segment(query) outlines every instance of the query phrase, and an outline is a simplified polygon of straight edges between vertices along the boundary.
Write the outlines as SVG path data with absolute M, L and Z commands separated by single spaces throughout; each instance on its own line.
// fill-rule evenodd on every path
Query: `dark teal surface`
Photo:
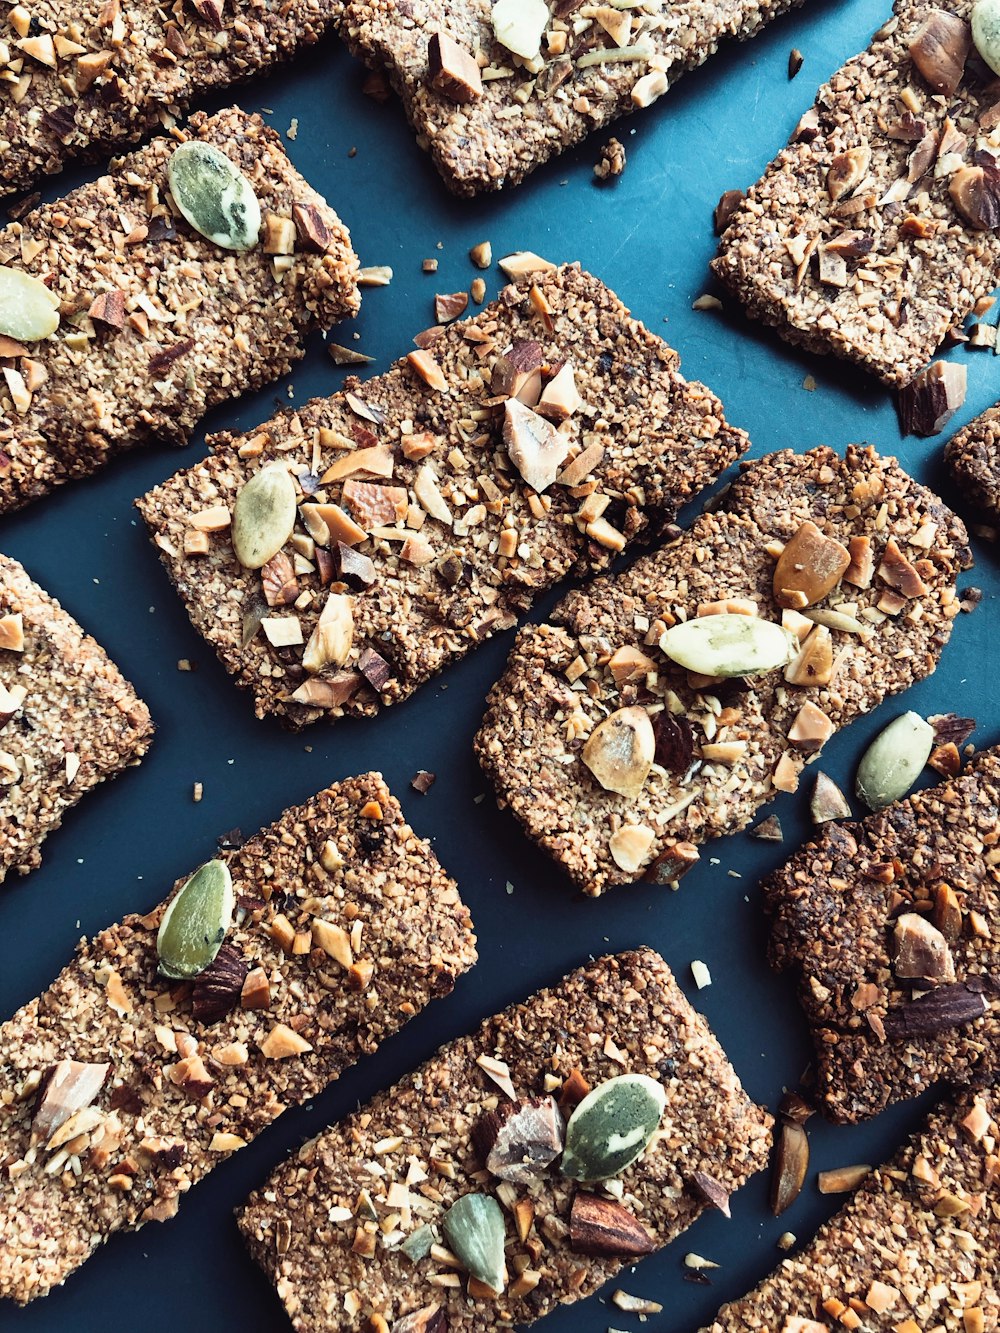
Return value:
M 69 957 L 79 936 L 157 902 L 177 878 L 211 856 L 217 835 L 237 825 L 249 833 L 332 780 L 370 768 L 383 770 L 418 832 L 430 837 L 471 908 L 480 937 L 481 963 L 456 989 L 309 1107 L 292 1112 L 184 1199 L 177 1220 L 114 1239 L 58 1291 L 23 1311 L 0 1304 L 2 1333 L 282 1333 L 289 1326 L 275 1297 L 240 1245 L 231 1212 L 290 1150 L 506 1003 L 525 997 L 591 955 L 648 942 L 662 952 L 721 1040 L 751 1095 L 772 1107 L 808 1064 L 808 1042 L 790 981 L 768 972 L 756 883 L 808 833 L 807 790 L 774 802 L 787 836 L 782 847 L 736 836 L 710 847 L 676 894 L 643 885 L 585 901 L 493 805 L 470 751 L 486 691 L 501 671 L 512 636 L 492 641 L 411 701 L 371 722 L 348 722 L 295 736 L 254 720 L 249 698 L 235 689 L 190 626 L 131 507 L 133 498 L 205 453 L 203 431 L 187 450 L 138 453 L 2 523 L 0 549 L 18 558 L 102 643 L 148 702 L 160 731 L 145 763 L 84 801 L 45 845 L 43 868 L 0 889 L 0 1017 L 42 991 Z M 799 355 L 727 304 L 723 315 L 690 310 L 708 284 L 712 208 L 723 189 L 750 185 L 784 141 L 822 80 L 865 43 L 888 12 L 888 0 L 810 1 L 747 47 L 726 49 L 640 117 L 617 126 L 630 160 L 618 183 L 598 187 L 591 172 L 606 134 L 546 166 L 518 190 L 470 203 L 451 200 L 394 105 L 378 105 L 361 93 L 363 72 L 333 39 L 280 75 L 242 90 L 239 100 L 283 132 L 299 118 L 289 155 L 348 222 L 363 263 L 393 266 L 392 286 L 366 291 L 361 318 L 333 335 L 374 355 L 380 372 L 433 320 L 433 293 L 465 289 L 475 275 L 467 249 L 488 237 L 497 256 L 527 247 L 557 261 L 578 259 L 615 289 L 638 316 L 679 350 L 687 376 L 706 380 L 753 441 L 753 453 L 862 440 L 896 453 L 919 479 L 943 487 L 940 441 L 900 440 L 891 396 L 876 383 L 829 360 Z M 775 1239 L 788 1228 L 805 1240 L 838 1203 L 815 1193 L 814 1170 L 888 1156 L 922 1112 L 911 1104 L 855 1130 L 810 1124 L 813 1160 L 807 1189 L 780 1222 L 767 1213 L 767 1177 L 758 1177 L 734 1199 L 732 1222 L 714 1214 L 615 1284 L 665 1305 L 648 1328 L 691 1333 L 778 1263 Z M 869 736 L 907 706 L 926 714 L 953 709 L 978 717 L 980 745 L 1000 737 L 991 632 L 996 623 L 997 564 L 993 549 L 976 542 L 977 568 L 968 579 L 987 593 L 977 614 L 960 618 L 937 675 L 830 742 L 821 765 L 845 785 Z M 292 379 L 212 415 L 209 428 L 252 427 L 281 403 L 335 390 L 343 380 L 318 339 Z M 606 1295 L 551 1316 L 547 1333 L 639 1330 L 638 1320 L 606 1304 Z M 1000 361 L 987 352 L 956 352 L 969 366 L 970 395 L 957 426 L 1000 397 Z M 706 1287 L 684 1281 L 683 1256 L 693 1250 L 721 1264 Z M 714 985 L 696 994 L 688 964 L 698 957 L 710 966 Z M 439 774 L 426 798 L 407 786 L 418 767 Z M 786 60 L 792 46 L 804 52 L 803 71 L 789 83 Z M 87 176 L 74 171 L 46 189 L 50 197 Z M 420 272 L 425 256 L 440 260 L 436 277 Z M 199 664 L 191 675 L 177 672 L 182 657 Z M 202 803 L 190 799 L 194 781 L 205 784 Z

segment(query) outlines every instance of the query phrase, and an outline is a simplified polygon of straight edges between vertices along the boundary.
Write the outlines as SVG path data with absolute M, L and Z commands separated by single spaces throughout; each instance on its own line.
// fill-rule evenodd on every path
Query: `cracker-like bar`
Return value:
M 0 1295 L 24 1304 L 65 1280 L 113 1232 L 173 1217 L 186 1190 L 290 1107 L 313 1097 L 437 996 L 445 995 L 477 956 L 468 912 L 428 844 L 414 835 L 378 773 L 334 784 L 234 850 L 218 853 L 229 865 L 237 900 L 236 919 L 213 966 L 192 982 L 172 982 L 157 973 L 156 933 L 166 904 L 81 941 L 75 958 L 43 997 L 28 1004 L 0 1029 L 0 1235 Z M 49 1072 L 73 1060 L 83 1067 L 109 1065 L 96 1093 L 64 1126 L 45 1113 Z
M 553 623 L 525 626 L 518 635 L 505 672 L 492 691 L 475 750 L 501 801 L 586 892 L 593 894 L 643 876 L 670 883 L 697 859 L 696 844 L 743 828 L 775 791 L 795 791 L 803 765 L 815 758 L 826 736 L 933 671 L 958 612 L 955 576 L 972 562 L 964 527 L 936 496 L 907 476 L 894 460 L 851 445 L 842 459 L 827 447 L 798 456 L 786 450 L 747 465 L 715 511 L 704 515 L 675 541 L 636 562 L 627 573 L 572 592 L 553 611 Z M 663 630 L 677 622 L 722 611 L 748 612 L 818 637 L 829 645 L 825 685 L 804 670 L 794 681 L 779 669 L 741 680 L 719 681 L 690 675 L 658 650 Z M 773 585 L 777 554 L 808 520 L 840 543 L 859 542 L 862 586 L 845 581 L 803 612 L 829 622 L 815 628 L 777 605 Z M 602 787 L 580 755 L 594 728 L 611 713 L 634 705 L 649 712 L 657 739 L 657 758 L 636 799 Z M 886 581 L 901 575 L 897 554 L 918 577 L 919 593 L 903 595 Z
M 1000 1264 L 1000 1224 L 997 1201 L 1000 1158 L 997 1154 L 1000 1106 L 996 1089 L 965 1095 L 937 1109 L 893 1159 L 870 1175 L 850 1200 L 804 1249 L 784 1259 L 778 1269 L 746 1297 L 726 1305 L 704 1333 L 818 1333 L 846 1328 L 878 1333 L 917 1333 L 937 1329 L 947 1333 L 996 1329 L 1000 1304 L 996 1278 Z
M 730 221 L 712 269 L 755 317 L 772 326 L 788 341 L 857 363 L 892 387 L 905 384 L 932 356 L 948 334 L 996 284 L 1000 266 L 1000 238 L 995 230 L 969 224 L 949 193 L 960 173 L 1000 156 L 995 90 L 974 50 L 966 60 L 971 0 L 934 5 L 925 0 L 897 0 L 893 14 L 867 50 L 846 63 L 819 91 L 815 105 Z M 956 89 L 935 90 L 911 56 L 910 44 L 925 22 L 945 10 L 945 21 L 959 20 L 946 45 L 957 44 L 964 72 Z
M 618 15 L 602 10 L 612 29 L 592 19 L 583 32 L 575 31 L 580 19 L 574 2 L 553 4 L 538 60 L 525 67 L 496 39 L 487 5 L 458 0 L 444 12 L 431 0 L 349 0 L 337 25 L 351 50 L 374 68 L 385 71 L 419 137 L 451 191 L 467 196 L 515 185 L 538 166 L 604 125 L 657 99 L 685 72 L 704 63 L 726 39 L 745 40 L 800 0 L 727 0 L 711 5 L 686 0 L 664 7 L 640 2 Z M 455 101 L 455 81 L 437 74 L 428 49 L 439 32 L 458 43 L 469 64 L 474 60 L 481 68 L 477 91 L 460 79 Z
M 971 505 L 993 520 L 1000 520 L 1000 407 L 995 406 L 988 409 L 952 437 L 945 448 L 945 460 L 955 484 Z
M 959 1084 L 989 1080 L 996 1075 L 1000 1037 L 1000 914 L 994 851 L 997 841 L 996 813 L 1000 800 L 1000 753 L 993 749 L 980 755 L 966 774 L 918 793 L 858 822 L 834 823 L 764 882 L 765 903 L 773 918 L 769 952 L 774 967 L 794 970 L 815 1046 L 816 1105 L 837 1121 L 856 1121 L 876 1114 L 889 1104 L 920 1094 L 940 1079 Z M 914 946 L 935 951 L 933 978 L 913 976 L 922 964 L 914 961 Z
M 92 157 L 136 142 L 160 123 L 169 123 L 195 98 L 230 86 L 274 66 L 320 38 L 340 6 L 338 0 L 293 0 L 280 6 L 239 6 L 220 0 L 198 0 L 172 7 L 104 0 L 72 4 L 64 0 L 35 0 L 28 8 L 10 9 L 0 30 L 0 70 L 5 75 L 4 113 L 0 128 L 0 195 L 26 188 L 42 175 L 59 171 L 72 157 Z
M 599 570 L 634 537 L 658 534 L 682 506 L 744 452 L 748 438 L 725 421 L 720 401 L 703 386 L 680 377 L 677 354 L 634 319 L 608 287 L 573 265 L 507 287 L 496 302 L 440 334 L 428 350 L 400 361 L 388 373 L 278 416 L 247 436 L 215 436 L 215 455 L 172 478 L 137 502 L 162 560 L 195 625 L 240 685 L 252 691 L 258 716 L 276 714 L 293 727 L 346 713 L 368 715 L 405 698 L 437 671 L 498 631 L 509 628 L 538 595 L 569 573 Z M 262 572 L 244 569 L 234 554 L 228 522 L 241 487 L 262 468 L 278 460 L 297 476 L 300 510 L 292 538 Z M 567 451 L 556 480 L 540 494 L 522 478 L 503 439 L 508 393 L 519 392 L 543 412 L 560 366 L 582 400 L 561 399 L 569 415 L 532 418 Z M 350 652 L 317 668 L 308 646 L 333 593 L 353 628 Z M 208 511 L 217 527 L 205 542 L 192 533 Z M 314 521 L 321 501 L 336 520 L 335 534 Z
M 46 282 L 62 298 L 60 327 L 48 340 L 23 346 L 0 338 L 0 514 L 16 509 L 67 480 L 95 473 L 117 452 L 153 441 L 183 445 L 208 408 L 278 378 L 304 354 L 304 335 L 317 326 L 325 328 L 358 310 L 357 263 L 345 226 L 288 161 L 276 133 L 259 118 L 231 108 L 214 116 L 194 115 L 184 137 L 198 137 L 224 151 L 252 183 L 264 218 L 262 242 L 248 252 L 227 251 L 197 233 L 168 207 L 165 168 L 177 141 L 164 136 L 114 165 L 110 173 L 0 230 L 0 261 Z M 294 253 L 267 253 L 270 220 L 285 220 L 280 248 Z M 295 205 L 309 222 L 309 239 L 291 225 Z
M 551 1164 L 529 1185 L 498 1179 L 485 1170 L 474 1140 L 483 1114 L 510 1106 L 510 1097 L 562 1096 L 566 1116 L 587 1087 L 628 1071 L 662 1082 L 667 1098 L 660 1132 L 644 1156 L 599 1193 L 612 1209 L 621 1200 L 655 1250 L 671 1242 L 708 1206 L 697 1173 L 714 1180 L 721 1201 L 767 1162 L 770 1117 L 750 1100 L 704 1019 L 692 1009 L 663 960 L 649 948 L 592 961 L 554 986 L 486 1021 L 473 1035 L 447 1044 L 420 1069 L 300 1150 L 253 1195 L 238 1219 L 249 1249 L 268 1275 L 299 1333 L 324 1333 L 369 1323 L 395 1331 L 445 1327 L 452 1333 L 479 1333 L 498 1326 L 528 1324 L 560 1305 L 588 1296 L 635 1257 L 582 1251 L 569 1219 L 575 1196 L 595 1189 L 576 1185 Z M 500 1295 L 476 1287 L 440 1247 L 413 1262 L 401 1247 L 422 1226 L 440 1237 L 443 1215 L 461 1196 L 484 1192 L 498 1199 L 505 1213 L 507 1286 Z
M 11 558 L 0 554 L 0 780 L 3 790 L 3 818 L 0 827 L 0 883 L 11 870 L 24 875 L 41 863 L 41 842 L 61 823 L 64 816 L 89 790 L 140 761 L 151 743 L 154 728 L 147 708 L 101 647 Z

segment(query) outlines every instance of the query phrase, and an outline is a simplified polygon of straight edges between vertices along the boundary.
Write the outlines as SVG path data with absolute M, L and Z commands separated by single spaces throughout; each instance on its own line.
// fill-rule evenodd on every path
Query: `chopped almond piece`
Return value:
M 828 537 L 811 521 L 805 521 L 785 545 L 775 567 L 773 579 L 774 593 L 779 606 L 797 609 L 817 603 L 829 594 L 840 582 L 851 560 L 848 550 L 836 539 Z
M 341 507 L 331 504 L 308 504 L 300 506 L 300 513 L 310 534 L 316 542 L 323 546 L 341 543 L 347 546 L 354 546 L 366 540 L 367 534 Z
M 324 485 L 362 472 L 371 475 L 387 478 L 392 476 L 394 464 L 392 453 L 387 444 L 376 445 L 348 452 L 334 462 L 321 477 L 321 481 Z
M 360 525 L 367 532 L 378 526 L 390 525 L 403 521 L 406 517 L 408 506 L 408 496 L 405 488 L 385 486 L 378 484 L 351 480 L 345 483 L 342 494 L 344 501 Z
M 878 577 L 892 588 L 908 599 L 926 595 L 928 590 L 916 569 L 901 551 L 895 539 L 891 537 L 886 544 L 882 561 L 878 569 Z
M 441 392 L 447 389 L 447 382 L 439 365 L 430 352 L 419 349 L 408 354 L 406 358 L 407 362 L 431 389 Z
M 25 644 L 23 626 L 23 618 L 21 613 L 9 613 L 0 617 L 0 650 L 16 652 L 24 652 Z
M 269 1009 L 271 999 L 270 984 L 266 973 L 263 968 L 257 967 L 249 972 L 242 986 L 240 1001 L 242 1008 L 248 1010 Z
M 849 539 L 850 563 L 843 576 L 843 581 L 857 587 L 864 589 L 870 587 L 874 570 L 874 554 L 870 537 L 864 536 L 856 536 Z
M 576 386 L 574 367 L 572 361 L 567 361 L 543 390 L 538 403 L 538 411 L 544 415 L 563 420 L 572 416 L 581 407 L 582 402 Z
M 310 1052 L 313 1048 L 310 1043 L 285 1024 L 278 1023 L 274 1026 L 268 1034 L 259 1044 L 261 1052 L 266 1058 L 280 1060 Z
M 619 687 L 627 682 L 644 679 L 648 673 L 657 671 L 657 664 L 638 648 L 631 646 L 623 646 L 617 650 L 609 661 L 608 666 L 616 682 Z
M 799 784 L 799 767 L 787 750 L 779 759 L 772 775 L 772 784 L 777 790 L 789 793 L 795 792 Z
M 431 36 L 428 46 L 428 82 L 430 86 L 454 102 L 460 104 L 472 101 L 482 96 L 483 88 L 480 69 L 473 55 L 447 33 L 439 32 Z
M 428 456 L 441 442 L 440 438 L 429 432 L 423 432 L 418 434 L 404 434 L 401 438 L 401 449 L 405 458 L 412 461 L 418 461 Z
M 812 701 L 807 701 L 801 707 L 788 733 L 788 739 L 797 749 L 810 754 L 818 752 L 836 729 L 830 719 Z
M 312 923 L 312 934 L 315 944 L 344 968 L 349 969 L 355 962 L 348 932 L 342 927 L 321 918 L 315 918 Z
M 785 678 L 788 683 L 800 686 L 825 686 L 831 682 L 833 670 L 833 646 L 831 632 L 825 625 L 815 625 L 804 641 L 799 653 L 785 669 Z

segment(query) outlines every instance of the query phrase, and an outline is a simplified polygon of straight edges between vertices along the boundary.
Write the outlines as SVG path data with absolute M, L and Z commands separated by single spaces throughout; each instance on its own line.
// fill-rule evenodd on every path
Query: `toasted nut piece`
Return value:
M 813 823 L 818 824 L 851 817 L 852 812 L 845 796 L 839 786 L 822 771 L 817 774 L 810 802 L 810 811 Z
M 264 218 L 263 241 L 264 253 L 272 255 L 290 255 L 294 253 L 296 241 L 296 227 L 292 220 L 269 211 Z
M 242 1007 L 247 1010 L 267 1009 L 270 1005 L 271 996 L 269 980 L 263 968 L 257 967 L 249 972 L 242 987 L 240 1001 Z
M 322 475 L 321 482 L 325 485 L 333 481 L 340 480 L 362 473 L 372 476 L 387 478 L 393 475 L 394 463 L 391 449 L 387 444 L 381 443 L 377 445 L 348 452 L 334 462 Z
M 833 666 L 833 649 L 831 631 L 825 626 L 816 624 L 804 642 L 798 654 L 785 669 L 785 678 L 788 683 L 799 686 L 824 686 L 829 684 L 832 678 Z
M 914 434 L 924 437 L 939 433 L 965 401 L 967 384 L 967 369 L 963 363 L 936 361 L 899 390 L 897 403 L 902 434 Z
M 952 742 L 934 748 L 927 762 L 929 767 L 947 777 L 955 777 L 961 772 L 961 755 L 957 746 Z
M 953 983 L 956 979 L 955 966 L 950 947 L 943 933 L 923 916 L 913 912 L 900 915 L 895 924 L 893 935 L 893 970 L 899 979 L 923 981 L 932 985 Z
M 659 884 L 673 884 L 678 880 L 699 861 L 700 855 L 696 846 L 690 842 L 678 841 L 667 847 L 649 866 L 644 877 L 647 881 Z
M 818 752 L 836 729 L 829 717 L 811 701 L 806 701 L 799 710 L 788 733 L 788 739 L 798 749 L 809 754 Z
M 540 495 L 555 481 L 569 448 L 569 438 L 555 429 L 553 425 L 516 399 L 508 399 L 505 405 L 505 415 L 503 432 L 504 442 L 511 460 L 526 483 Z
M 616 711 L 597 725 L 588 739 L 581 754 L 582 761 L 605 789 L 634 799 L 640 792 L 648 776 L 655 755 L 655 737 L 648 713 L 641 707 L 631 706 Z
M 315 918 L 312 923 L 312 933 L 315 944 L 347 970 L 352 967 L 354 960 L 349 934 L 344 928 L 321 918 Z
M 972 39 L 971 31 L 968 23 L 954 14 L 938 8 L 931 10 L 909 44 L 909 54 L 920 73 L 934 92 L 951 96 L 955 93 L 962 78 Z
M 631 100 L 634 106 L 640 109 L 648 107 L 667 91 L 669 87 L 669 83 L 666 73 L 656 70 L 640 77 L 633 86 L 631 93 Z
M 941 883 L 936 886 L 932 921 L 946 940 L 951 941 L 958 939 L 962 929 L 962 910 L 958 897 L 952 888 L 947 883 Z
M 310 1043 L 288 1026 L 280 1023 L 275 1025 L 259 1045 L 262 1053 L 267 1059 L 283 1059 L 307 1053 L 313 1049 Z
M 511 254 L 499 260 L 499 266 L 505 275 L 512 280 L 539 272 L 555 272 L 558 266 L 529 251 L 523 251 Z
M 758 825 L 749 830 L 749 835 L 760 840 L 778 842 L 783 841 L 783 834 L 780 821 L 776 815 L 770 815 Z
M 736 189 L 732 189 L 724 192 L 716 205 L 714 212 L 714 223 L 716 234 L 721 235 L 725 231 L 733 217 L 743 202 L 745 197 L 743 191 Z
M 465 291 L 455 293 L 435 295 L 435 315 L 439 324 L 444 324 L 459 317 L 467 308 L 469 297 Z
M 195 1054 L 186 1057 L 171 1067 L 169 1071 L 170 1081 L 180 1087 L 193 1098 L 199 1099 L 207 1095 L 213 1088 L 214 1082 L 201 1057 Z
M 609 838 L 609 850 L 613 859 L 618 866 L 627 873 L 638 873 L 655 839 L 655 830 L 643 825 L 623 825 Z
M 481 96 L 483 91 L 481 73 L 474 56 L 447 33 L 439 32 L 431 37 L 428 46 L 428 81 L 431 87 L 440 92 L 450 100 L 459 104 L 470 102 Z
M 798 1123 L 786 1121 L 782 1125 L 776 1145 L 776 1153 L 771 1186 L 771 1210 L 775 1217 L 779 1216 L 795 1201 L 802 1189 L 808 1168 L 809 1156 L 809 1145 L 805 1130 Z
M 0 617 L 0 650 L 16 652 L 24 652 L 25 644 L 23 626 L 23 618 L 21 613 L 9 613 Z
M 576 413 L 583 404 L 576 386 L 574 367 L 572 361 L 567 361 L 543 390 L 538 403 L 538 412 L 558 420 L 564 420 Z
M 649 1235 L 634 1215 L 620 1203 L 582 1191 L 576 1192 L 571 1209 L 569 1242 L 572 1250 L 578 1253 L 597 1256 L 636 1257 L 650 1253 L 654 1247 Z
M 855 1189 L 871 1173 L 872 1167 L 866 1164 L 858 1164 L 839 1168 L 836 1168 L 818 1173 L 817 1180 L 819 1191 L 824 1194 L 847 1192 Z
M 949 180 L 949 194 L 956 209 L 962 218 L 975 230 L 993 230 L 1000 226 L 1000 171 L 988 165 L 961 166 Z
M 354 630 L 353 600 L 349 595 L 331 593 L 303 653 L 302 664 L 309 672 L 317 673 L 330 664 L 341 666 L 347 662 L 353 644 Z
M 840 542 L 823 534 L 813 522 L 805 521 L 786 544 L 776 563 L 773 578 L 774 594 L 779 606 L 800 609 L 805 605 L 812 605 L 821 600 L 837 587 L 850 563 L 850 553 Z M 806 600 L 803 604 L 796 593 L 803 594 Z
M 916 569 L 902 552 L 894 538 L 890 538 L 886 545 L 881 563 L 878 569 L 878 577 L 884 582 L 907 598 L 925 596 L 928 590 Z
M 470 258 L 475 266 L 484 270 L 489 268 L 492 262 L 492 245 L 488 240 L 474 245 L 469 252 Z
M 849 543 L 850 563 L 844 574 L 843 581 L 859 588 L 866 589 L 870 586 L 873 575 L 874 563 L 874 555 L 871 539 L 866 536 L 850 537 Z
M 447 382 L 439 365 L 430 352 L 419 349 L 408 354 L 406 360 L 411 367 L 430 388 L 439 392 L 447 389 Z
M 827 175 L 827 190 L 831 201 L 837 202 L 856 189 L 866 175 L 870 163 L 871 153 L 868 145 L 859 145 L 834 156 Z
M 641 650 L 631 645 L 625 645 L 616 650 L 607 665 L 616 683 L 619 687 L 625 683 L 644 679 L 648 673 L 657 671 L 656 663 Z

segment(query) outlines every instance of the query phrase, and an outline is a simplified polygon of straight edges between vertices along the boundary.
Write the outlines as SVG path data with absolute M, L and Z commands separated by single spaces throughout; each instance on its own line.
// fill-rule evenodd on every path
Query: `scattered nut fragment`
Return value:
M 439 324 L 444 324 L 459 317 L 466 310 L 469 298 L 467 292 L 461 291 L 455 293 L 435 295 L 435 316 Z
M 634 799 L 638 796 L 650 772 L 655 752 L 655 738 L 653 728 L 646 710 L 636 705 L 616 711 L 599 723 L 588 739 L 581 754 L 581 759 L 603 788 Z
M 616 1307 L 624 1311 L 642 1316 L 662 1313 L 663 1307 L 661 1303 L 632 1296 L 619 1288 L 612 1295 L 611 1300 Z
M 813 823 L 818 825 L 836 820 L 850 818 L 852 813 L 847 800 L 839 786 L 825 773 L 821 771 L 817 774 L 810 800 L 810 812 Z
M 804 753 L 811 754 L 817 753 L 834 732 L 836 728 L 828 716 L 811 700 L 807 700 L 800 708 L 788 732 L 788 739 L 791 744 Z
M 350 348 L 330 341 L 327 345 L 328 352 L 335 365 L 342 366 L 360 365 L 372 363 L 375 358 L 362 353 L 356 349 Z
M 828 627 L 818 624 L 807 634 L 798 653 L 785 669 L 785 679 L 788 683 L 799 686 L 825 686 L 831 682 L 833 671 L 833 646 L 831 633 Z
M 428 82 L 430 86 L 457 104 L 464 104 L 479 98 L 483 91 L 481 72 L 474 56 L 447 33 L 439 32 L 431 37 L 428 46 Z
M 792 48 L 789 54 L 788 61 L 788 77 L 790 80 L 795 78 L 800 71 L 804 62 L 804 58 L 802 52 L 797 48 Z
M 744 193 L 737 189 L 730 189 L 723 193 L 715 207 L 714 214 L 714 225 L 716 234 L 721 236 L 728 226 L 733 217 L 745 199 Z
M 777 816 L 771 815 L 749 831 L 749 836 L 765 841 L 783 842 L 783 835 L 781 825 Z
M 490 1173 L 499 1179 L 527 1186 L 534 1185 L 564 1148 L 564 1124 L 554 1099 L 550 1096 L 506 1101 L 496 1110 L 485 1111 L 473 1128 L 473 1141 L 480 1159 Z
M 909 44 L 909 54 L 920 73 L 933 91 L 950 97 L 955 93 L 962 79 L 972 39 L 972 34 L 968 23 L 954 14 L 936 7 L 931 10 Z
M 484 270 L 489 268 L 492 262 L 492 246 L 489 240 L 475 244 L 469 251 L 470 258 L 476 267 Z
M 888 538 L 877 574 L 882 581 L 908 599 L 924 596 L 929 592 L 918 571 L 902 552 L 895 538 Z
M 779 606 L 794 609 L 801 609 L 819 602 L 838 586 L 850 562 L 850 553 L 838 540 L 826 536 L 813 522 L 806 520 L 797 530 L 784 547 L 776 563 L 773 578 L 774 595 Z
M 799 1123 L 785 1121 L 782 1125 L 776 1143 L 776 1153 L 771 1185 L 771 1210 L 775 1217 L 780 1216 L 793 1203 L 800 1193 L 808 1170 L 809 1146 L 805 1130 Z
M 574 1197 L 570 1218 L 570 1248 L 577 1253 L 596 1256 L 627 1257 L 638 1257 L 652 1252 L 654 1245 L 649 1235 L 636 1217 L 620 1203 L 580 1190 Z M 618 1303 L 620 1308 L 629 1308 Z
M 902 433 L 926 437 L 940 433 L 965 401 L 967 384 L 967 371 L 964 363 L 937 361 L 919 373 L 898 392 L 898 411 Z
M 562 421 L 572 416 L 582 407 L 582 401 L 576 385 L 574 364 L 568 359 L 556 374 L 543 389 L 537 407 L 538 413 Z
M 447 389 L 447 382 L 439 365 L 429 351 L 419 349 L 408 354 L 406 358 L 407 362 L 427 385 L 432 389 L 439 392 Z
M 542 36 L 550 21 L 550 13 L 546 0 L 496 0 L 492 7 L 490 17 L 496 39 L 512 53 L 526 60 L 534 60 L 539 56 Z
M 1000 224 L 1000 170 L 985 163 L 980 165 L 960 167 L 952 176 L 949 182 L 949 194 L 958 213 L 975 230 L 995 230 Z
M 25 643 L 23 624 L 23 617 L 21 613 L 8 613 L 0 617 L 0 650 L 4 650 L 19 653 L 24 651 Z
M 558 266 L 530 251 L 522 251 L 513 253 L 497 261 L 499 266 L 505 275 L 512 281 L 533 274 L 541 272 L 555 272 Z
M 359 286 L 368 287 L 385 287 L 391 284 L 393 273 L 391 266 L 383 265 L 362 267 L 358 272 L 356 281 Z
M 859 1164 L 818 1172 L 817 1183 L 820 1192 L 826 1194 L 848 1192 L 856 1189 L 872 1171 L 872 1166 L 865 1164 Z
M 690 967 L 693 979 L 699 991 L 708 987 L 712 984 L 712 980 L 710 970 L 704 962 L 696 959 L 691 962 Z
M 626 165 L 626 154 L 623 144 L 613 136 L 602 149 L 600 158 L 593 168 L 594 174 L 597 179 L 602 181 L 619 176 L 623 173 Z M 626 24 L 630 22 L 626 12 L 625 17 Z M 617 13 L 622 14 L 622 10 Z
M 482 278 L 476 277 L 470 285 L 470 294 L 473 300 L 477 304 L 482 304 L 485 298 L 487 288 L 485 282 Z

